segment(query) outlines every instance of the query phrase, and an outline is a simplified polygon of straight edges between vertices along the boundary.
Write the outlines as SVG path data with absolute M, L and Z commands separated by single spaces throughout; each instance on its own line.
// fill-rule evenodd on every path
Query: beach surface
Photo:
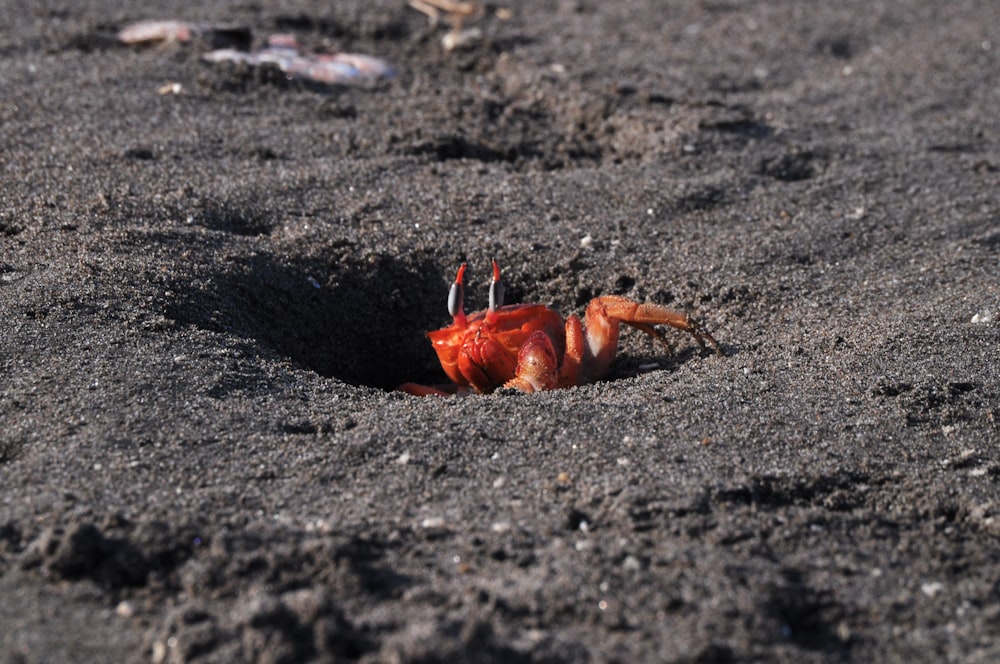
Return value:
M 456 32 L 401 2 L 134 2 L 47 0 L 4 8 L 0 43 L 0 662 L 266 662 L 996 662 L 1000 656 L 1000 10 L 995 0 L 819 3 L 559 0 L 487 5 Z M 508 300 L 580 314 L 596 295 L 621 294 L 695 315 L 722 345 L 722 355 L 703 351 L 683 331 L 664 330 L 676 353 L 627 328 L 609 377 L 599 383 L 549 392 L 418 398 L 392 390 L 401 383 L 446 381 L 425 333 L 449 323 L 446 295 L 460 263 L 467 262 L 466 309 L 485 308 L 492 257 L 502 266 Z M 359 53 L 383 59 L 394 71 L 336 85 L 290 77 L 277 66 L 204 60 L 219 45 L 258 49 L 274 34 L 294 36 L 300 54 Z M 199 26 L 188 41 L 122 45 L 118 31 L 143 19 L 177 19 Z

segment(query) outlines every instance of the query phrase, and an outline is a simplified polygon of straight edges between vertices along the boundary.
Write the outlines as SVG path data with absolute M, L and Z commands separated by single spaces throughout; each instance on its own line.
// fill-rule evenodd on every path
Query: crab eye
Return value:
M 491 311 L 495 311 L 503 306 L 503 301 L 504 287 L 501 281 L 495 281 L 490 284 L 489 299 L 489 308 Z
M 464 298 L 464 273 L 466 268 L 466 264 L 462 263 L 457 273 L 455 280 L 450 288 L 448 300 L 448 308 L 450 315 L 454 318 L 456 323 L 463 326 L 466 324 L 466 320 L 463 308 Z
M 448 308 L 449 314 L 453 317 L 457 317 L 463 309 L 464 289 L 463 284 L 456 282 L 452 284 L 449 292 L 448 301 Z
M 489 310 L 494 311 L 503 306 L 504 287 L 500 277 L 499 267 L 494 259 L 493 264 L 493 279 L 491 282 L 489 293 Z

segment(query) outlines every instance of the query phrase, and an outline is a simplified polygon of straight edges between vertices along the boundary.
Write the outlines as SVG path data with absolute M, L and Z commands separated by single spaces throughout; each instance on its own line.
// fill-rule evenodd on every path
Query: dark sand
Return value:
M 561 1 L 513 4 L 506 20 L 490 9 L 477 24 L 485 37 L 466 50 L 445 54 L 438 29 L 402 2 L 146 3 L 122 11 L 117 3 L 52 1 L 5 8 L 0 28 L 0 427 L 0 661 L 546 661 L 994 662 L 1000 660 L 1000 7 L 995 0 L 870 3 Z M 469 260 L 469 304 L 485 304 L 489 258 L 503 264 L 511 302 L 544 302 L 575 313 L 597 294 L 620 293 L 697 313 L 725 347 L 721 357 L 703 353 L 681 332 L 673 359 L 642 334 L 628 332 L 607 382 L 544 394 L 420 399 L 385 390 L 405 380 L 442 380 L 424 332 L 447 322 L 446 291 L 460 261 Z M 271 32 L 294 32 L 306 48 L 356 51 L 385 57 L 400 69 L 397 78 L 370 87 L 317 90 L 264 70 L 201 63 L 206 43 L 128 49 L 113 41 L 118 28 L 151 16 L 249 25 L 257 45 Z

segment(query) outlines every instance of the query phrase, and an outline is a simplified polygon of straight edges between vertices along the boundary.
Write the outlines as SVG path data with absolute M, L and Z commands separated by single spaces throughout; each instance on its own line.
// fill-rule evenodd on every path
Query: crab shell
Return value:
M 562 364 L 565 351 L 564 321 L 557 312 L 546 306 L 538 304 L 505 305 L 496 310 L 487 323 L 488 309 L 469 316 L 465 325 L 455 324 L 427 333 L 443 369 L 453 383 L 460 386 L 469 386 L 479 392 L 488 392 L 516 378 L 519 354 L 531 337 L 539 344 L 539 333 L 549 339 L 554 364 L 558 366 Z

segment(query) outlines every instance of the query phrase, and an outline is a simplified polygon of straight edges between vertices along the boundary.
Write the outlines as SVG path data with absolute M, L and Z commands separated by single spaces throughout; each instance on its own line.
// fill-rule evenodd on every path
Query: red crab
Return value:
M 467 316 L 463 309 L 465 264 L 461 264 L 449 294 L 448 307 L 453 320 L 451 325 L 428 333 L 443 369 L 454 384 L 446 387 L 432 387 L 411 383 L 400 385 L 400 390 L 419 396 L 474 392 L 489 393 L 499 387 L 519 389 L 526 392 L 567 387 L 599 380 L 606 375 L 616 354 L 620 324 L 624 323 L 656 338 L 672 353 L 672 346 L 653 325 L 664 324 L 689 332 L 703 349 L 706 341 L 721 355 L 721 350 L 713 336 L 687 315 L 656 304 L 641 304 L 623 296 L 610 295 L 597 297 L 589 303 L 585 314 L 586 330 L 578 316 L 572 315 L 565 320 L 553 309 L 541 304 L 503 305 L 503 289 L 499 267 L 494 259 L 488 309 Z

